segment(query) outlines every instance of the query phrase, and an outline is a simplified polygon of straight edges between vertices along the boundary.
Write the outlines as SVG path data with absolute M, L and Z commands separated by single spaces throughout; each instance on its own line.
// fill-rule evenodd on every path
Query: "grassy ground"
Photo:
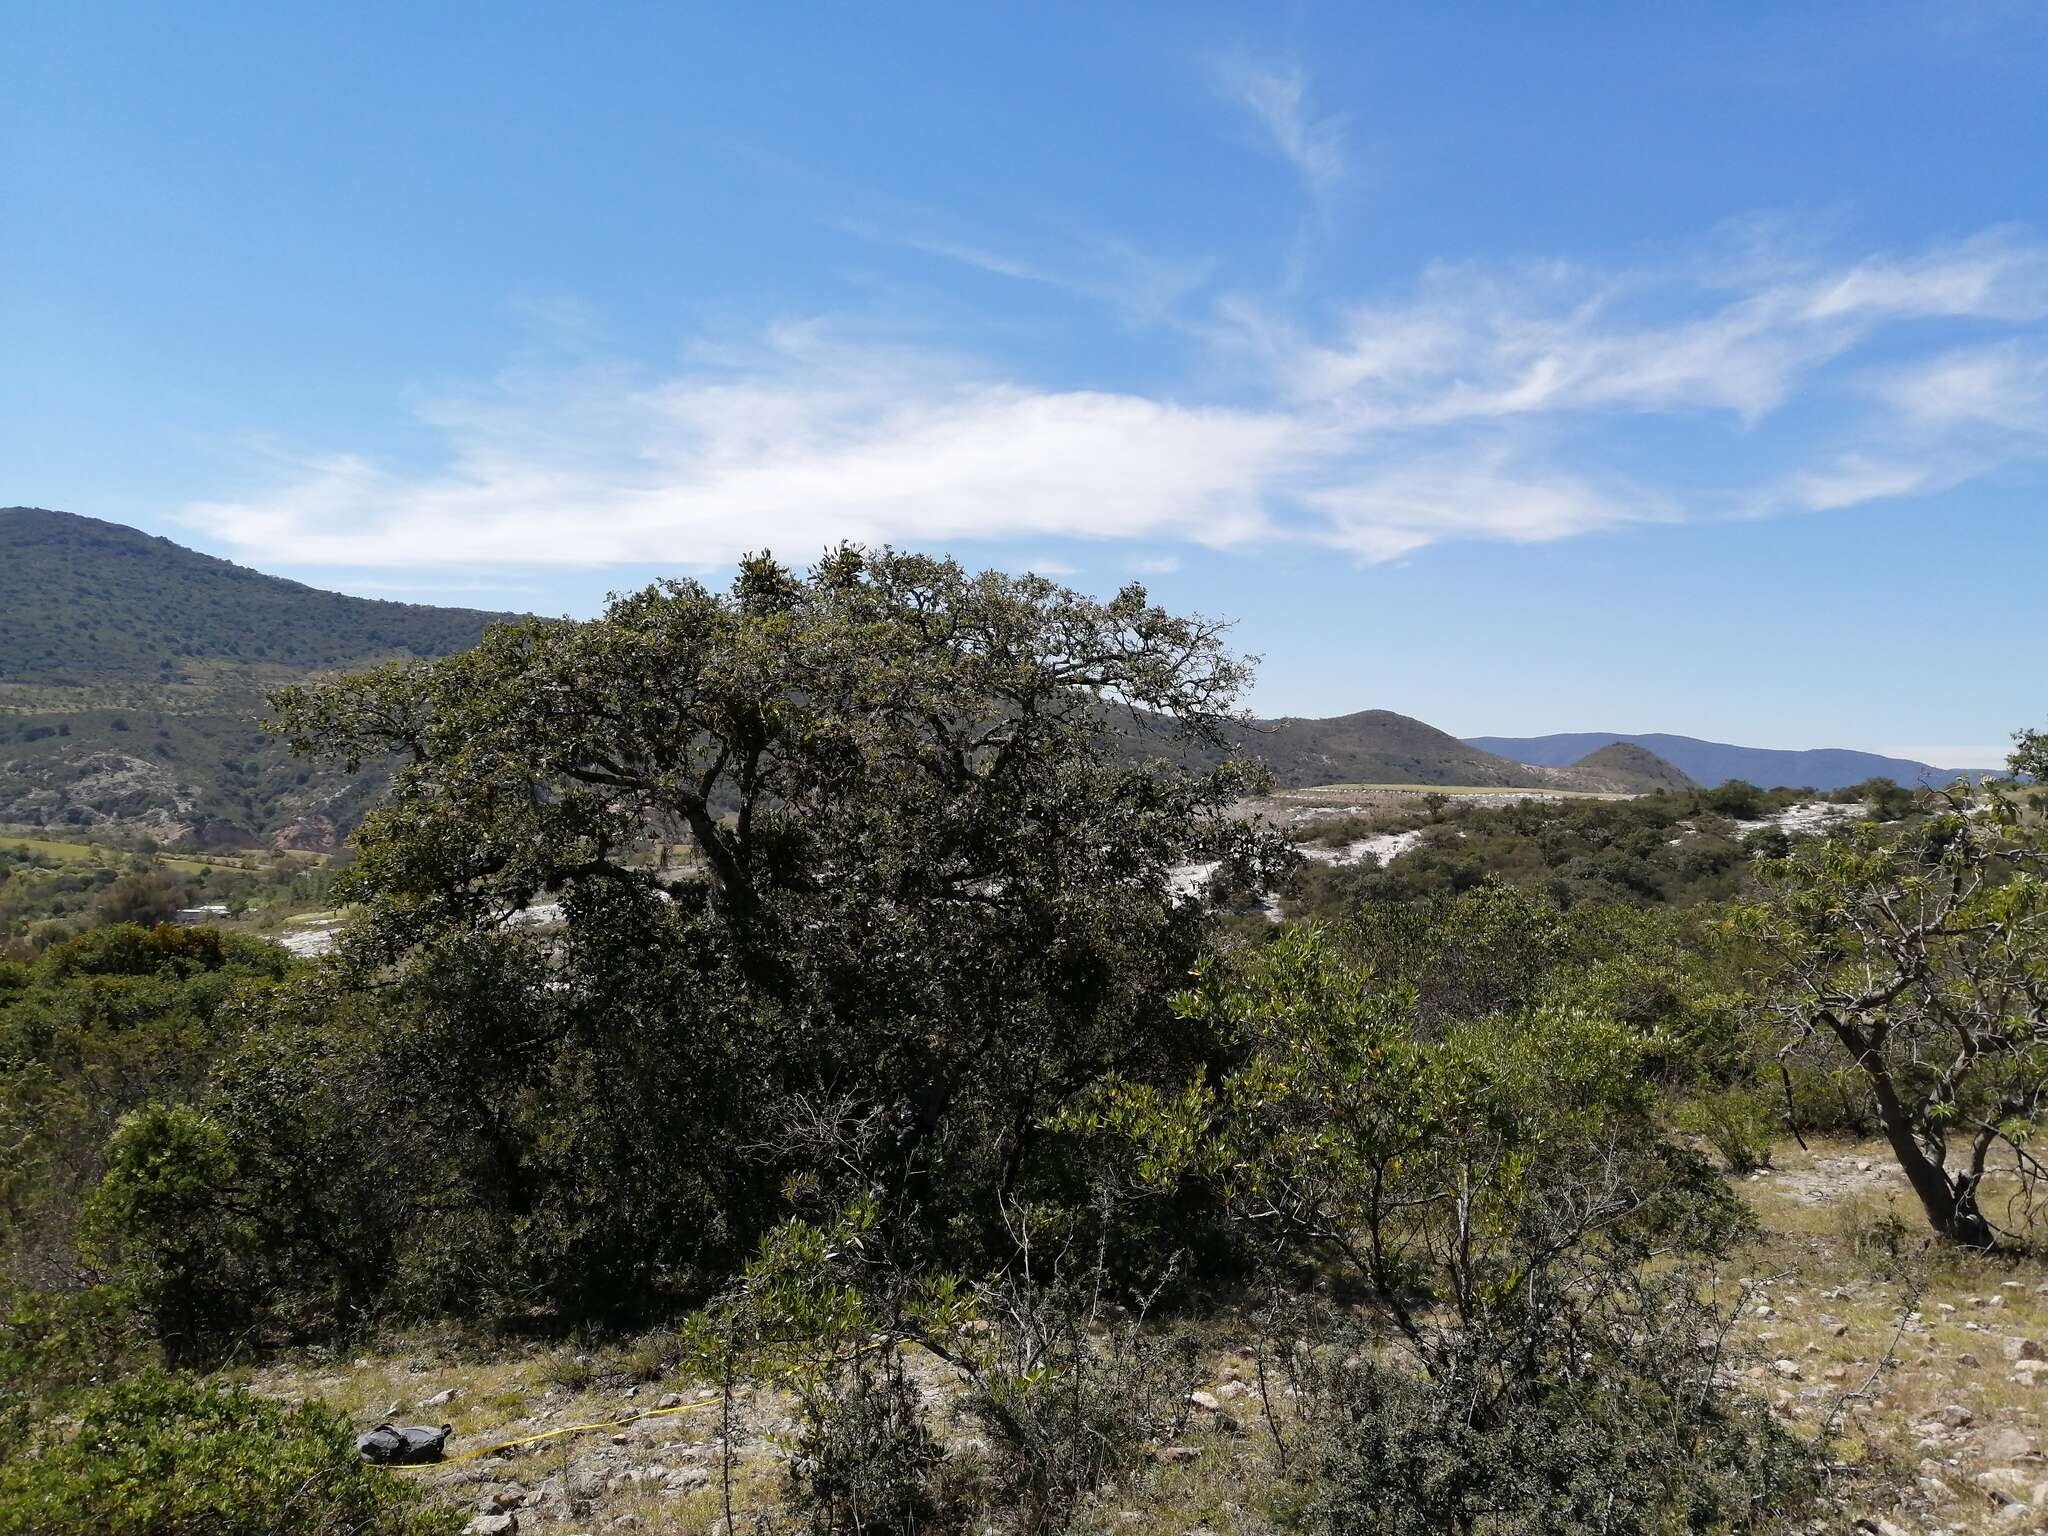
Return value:
M 1820 1142 L 1778 1147 L 1770 1169 L 1735 1185 L 1758 1213 L 1766 1235 L 1755 1250 L 1730 1259 L 1729 1294 L 1742 1296 L 1740 1334 L 1759 1356 L 1744 1380 L 1802 1434 L 1834 1433 L 1842 1509 L 1825 1530 L 1865 1518 L 1883 1536 L 2048 1530 L 2048 1368 L 2030 1358 L 2048 1344 L 2048 1267 L 2030 1259 L 1964 1256 L 1928 1245 L 1902 1182 L 1878 1145 Z M 468 1511 L 517 1510 L 523 1531 L 709 1533 L 723 1517 L 720 1401 L 712 1388 L 670 1374 L 673 1338 L 662 1333 L 601 1348 L 571 1344 L 478 1351 L 454 1333 L 414 1336 L 351 1360 L 280 1362 L 246 1379 L 266 1394 L 322 1397 L 364 1428 L 381 1421 L 454 1424 L 453 1456 L 581 1424 L 601 1427 L 406 1473 Z M 1204 1386 L 1223 1411 L 1192 1413 L 1185 1433 L 1094 1512 L 1084 1526 L 1125 1536 L 1241 1536 L 1278 1529 L 1286 1493 L 1256 1407 L 1252 1364 L 1219 1332 L 1205 1356 Z M 732 1442 L 735 1505 L 741 1517 L 775 1503 L 793 1421 L 773 1392 L 742 1397 Z M 912 1361 L 943 1435 L 964 1444 L 973 1432 L 945 1412 L 946 1372 L 934 1360 Z
M 121 859 L 135 851 L 123 842 L 103 842 L 84 837 L 73 839 L 50 839 L 41 828 L 32 836 L 0 824 L 0 847 L 26 847 L 31 853 L 62 863 L 90 863 L 98 859 Z M 267 872 L 275 868 L 274 860 L 279 856 L 257 850 L 224 850 L 205 854 L 178 854 L 159 852 L 152 857 L 157 865 L 194 873 L 204 869 L 257 872 Z M 328 854 L 308 851 L 290 851 L 281 856 L 291 868 L 314 869 L 328 861 Z

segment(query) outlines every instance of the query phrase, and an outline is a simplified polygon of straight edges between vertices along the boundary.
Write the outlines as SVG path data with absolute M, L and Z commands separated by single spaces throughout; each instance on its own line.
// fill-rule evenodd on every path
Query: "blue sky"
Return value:
M 1264 666 L 1254 703 L 1265 714 L 1396 708 L 1463 734 L 1662 729 L 1762 745 L 1898 748 L 1952 767 L 1995 760 L 2009 731 L 2048 719 L 2039 661 L 2048 555 L 2048 5 L 1489 6 L 40 6 L 0 0 L 9 85 L 0 102 L 0 498 L 126 521 L 254 566 L 360 594 L 583 614 L 656 573 L 719 573 L 749 548 L 803 560 L 839 537 L 939 550 L 1104 591 L 1140 578 L 1167 604 L 1229 615 Z

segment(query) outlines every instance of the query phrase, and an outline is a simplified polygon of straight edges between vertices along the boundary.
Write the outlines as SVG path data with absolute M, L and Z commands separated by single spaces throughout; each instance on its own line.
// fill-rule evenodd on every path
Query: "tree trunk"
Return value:
M 1974 1181 L 1966 1181 L 1961 1189 L 1938 1164 L 1929 1157 L 1918 1138 L 1887 1071 L 1867 1060 L 1862 1063 L 1871 1081 L 1882 1128 L 1935 1233 L 1968 1249 L 1990 1249 L 1996 1241 L 1976 1202 Z

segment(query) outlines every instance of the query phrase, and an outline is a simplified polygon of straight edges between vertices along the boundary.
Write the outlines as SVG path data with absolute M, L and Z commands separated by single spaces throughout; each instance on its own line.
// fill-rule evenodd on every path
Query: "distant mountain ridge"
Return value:
M 1581 762 L 1533 766 L 1473 746 L 1417 719 L 1386 710 L 1367 710 L 1336 717 L 1255 719 L 1225 730 L 1226 747 L 1161 746 L 1156 738 L 1134 737 L 1131 750 L 1137 756 L 1159 753 L 1194 767 L 1212 766 L 1233 750 L 1262 760 L 1281 789 L 1348 783 L 1577 791 L 1629 794 L 1691 787 L 1691 781 L 1675 767 L 1642 748 L 1620 747 L 1593 753 Z
M 398 658 L 448 655 L 474 645 L 491 622 L 519 615 L 354 598 L 266 575 L 123 526 L 56 511 L 0 508 L 0 824 L 136 827 L 177 843 L 332 847 L 382 790 L 381 772 L 351 776 L 294 759 L 260 729 L 266 691 L 285 683 Z M 1381 709 L 1333 717 L 1256 720 L 1231 728 L 1226 748 L 1198 748 L 1134 730 L 1127 750 L 1206 767 L 1234 748 L 1264 761 L 1281 788 L 1347 783 L 1640 793 L 1744 778 L 1763 785 L 1837 787 L 1880 775 L 1911 783 L 1947 778 L 1927 765 L 1854 752 L 1775 753 L 1674 736 L 1582 733 L 1533 738 L 1458 738 L 1414 718 Z
M 1479 736 L 1464 739 L 1466 745 L 1534 766 L 1564 767 L 1618 742 L 1643 748 L 1680 770 L 1698 784 L 1712 786 L 1737 778 L 1766 788 L 1807 787 L 1822 790 L 1840 789 L 1880 776 L 1907 785 L 1947 785 L 1958 777 L 1981 777 L 1979 772 L 1941 769 L 1924 763 L 1848 749 L 1789 750 L 1754 748 L 1662 733 L 1573 732 L 1531 737 Z
M 1287 717 L 1255 721 L 1230 733 L 1234 745 L 1266 762 L 1280 788 L 1337 783 L 1364 783 L 1520 787 L 1541 787 L 1552 779 L 1519 763 L 1465 743 L 1425 722 L 1387 710 L 1367 710 L 1330 718 Z

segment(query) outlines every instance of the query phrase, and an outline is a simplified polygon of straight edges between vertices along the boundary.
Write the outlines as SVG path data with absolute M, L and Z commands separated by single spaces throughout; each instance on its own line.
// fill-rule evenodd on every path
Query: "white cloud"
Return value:
M 1183 405 L 1126 393 L 1034 390 L 981 375 L 939 355 L 843 346 L 812 327 L 779 330 L 759 352 L 662 379 L 577 375 L 558 381 L 527 378 L 467 400 L 436 402 L 429 415 L 450 434 L 451 463 L 436 475 L 402 476 L 346 454 L 308 459 L 294 480 L 256 496 L 194 504 L 186 519 L 233 545 L 306 564 L 385 566 L 498 563 L 595 567 L 648 562 L 708 570 L 765 546 L 802 559 L 841 539 L 932 544 L 988 537 L 1169 538 L 1225 547 L 1267 530 L 1265 494 L 1309 448 L 1302 424 L 1284 415 Z
M 1781 407 L 1808 376 L 1889 324 L 1944 319 L 2029 322 L 2048 314 L 2048 252 L 1997 232 L 1909 258 L 1878 257 L 1833 270 L 1770 273 L 1757 265 L 1719 277 L 1695 267 L 1600 272 L 1558 265 L 1507 271 L 1443 268 L 1428 274 L 1406 302 L 1354 308 L 1328 342 L 1306 337 L 1239 300 L 1223 312 L 1228 329 L 1274 369 L 1277 383 L 1297 399 L 1337 399 L 1371 420 L 1422 426 L 1570 411 L 1725 412 L 1752 422 Z
M 1942 430 L 1980 426 L 2020 436 L 2048 438 L 2048 346 L 2006 343 L 1953 350 L 1916 364 L 1887 371 L 1876 382 L 1876 393 L 1918 428 Z
M 1670 520 L 1676 511 L 1648 493 L 1599 487 L 1571 474 L 1518 467 L 1508 453 L 1498 453 L 1492 463 L 1449 460 L 1398 465 L 1306 494 L 1305 501 L 1327 520 L 1326 540 L 1372 561 L 1393 559 L 1448 538 L 1528 543 L 1546 542 L 1639 521 Z
M 1308 82 L 1301 68 L 1268 69 L 1242 57 L 1224 59 L 1219 69 L 1219 83 L 1227 96 L 1254 115 L 1277 151 L 1295 168 L 1312 197 L 1321 202 L 1333 194 L 1348 173 L 1344 120 L 1340 114 L 1313 116 L 1308 107 Z
M 417 413 L 446 443 L 441 462 L 413 472 L 345 451 L 305 454 L 241 493 L 188 506 L 186 520 L 256 562 L 364 568 L 660 565 L 709 570 L 763 547 L 800 560 L 841 539 L 942 547 L 980 540 L 1129 540 L 1158 562 L 1183 545 L 1231 548 L 1276 539 L 1315 541 L 1367 561 L 1392 560 L 1445 540 L 1549 541 L 1634 523 L 1713 515 L 1828 511 L 1939 491 L 2041 449 L 2048 392 L 2048 254 L 2015 234 L 1994 232 L 1966 242 L 1836 264 L 1752 255 L 1723 269 L 1704 259 L 1616 271 L 1561 265 L 1428 272 L 1407 297 L 1353 306 L 1324 329 L 1242 298 L 1220 302 L 1200 336 L 1227 398 L 1035 383 L 989 360 L 910 346 L 842 321 L 781 324 L 750 345 L 694 348 L 664 371 L 588 359 L 551 369 L 531 360 L 467 392 L 423 399 Z M 1883 346 L 1881 372 L 1860 362 Z
M 1805 471 L 1793 476 L 1787 488 L 1792 505 L 1811 511 L 1833 511 L 1878 500 L 1894 499 L 1925 492 L 1944 478 L 1933 464 L 1849 453 L 1828 466 Z
M 1127 563 L 1133 572 L 1140 574 L 1170 574 L 1180 570 L 1182 562 L 1179 556 L 1168 554 L 1135 557 Z

